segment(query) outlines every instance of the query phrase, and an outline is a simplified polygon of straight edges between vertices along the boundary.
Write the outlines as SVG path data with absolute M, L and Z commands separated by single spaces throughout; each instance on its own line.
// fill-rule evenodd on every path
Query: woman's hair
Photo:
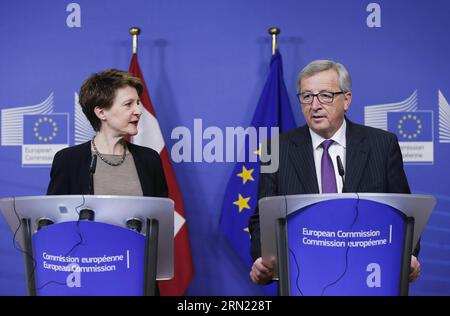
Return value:
M 94 110 L 97 106 L 101 108 L 108 109 L 112 106 L 114 100 L 118 89 L 128 86 L 135 88 L 139 96 L 141 96 L 143 89 L 143 85 L 140 79 L 128 72 L 115 69 L 109 69 L 102 72 L 92 74 L 91 76 L 84 81 L 80 89 L 79 98 L 79 102 L 84 113 L 95 131 L 99 131 L 101 126 L 101 121 L 96 115 Z

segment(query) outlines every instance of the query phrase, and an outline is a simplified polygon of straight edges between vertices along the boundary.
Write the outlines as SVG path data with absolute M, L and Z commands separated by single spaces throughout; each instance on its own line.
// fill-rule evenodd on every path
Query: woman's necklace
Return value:
M 121 165 L 125 161 L 126 153 L 127 149 L 126 142 L 123 142 L 124 151 L 123 152 L 121 159 L 117 162 L 111 162 L 106 159 L 97 149 L 94 141 L 95 137 L 94 137 L 91 142 L 94 150 L 94 152 L 102 161 L 111 166 L 117 166 Z

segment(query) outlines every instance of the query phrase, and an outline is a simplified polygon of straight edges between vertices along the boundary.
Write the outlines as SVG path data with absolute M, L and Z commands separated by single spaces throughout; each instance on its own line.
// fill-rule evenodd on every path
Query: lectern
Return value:
M 408 279 L 412 249 L 417 243 L 436 202 L 435 197 L 424 195 L 364 193 L 344 193 L 342 194 L 313 194 L 269 197 L 259 200 L 262 256 L 263 260 L 275 260 L 277 267 L 275 279 L 279 279 L 280 295 L 408 295 L 409 284 Z
M 173 278 L 174 208 L 173 201 L 166 198 L 119 196 L 73 195 L 60 195 L 56 196 L 35 196 L 0 199 L 0 210 L 9 226 L 24 256 L 28 294 L 33 295 L 155 295 L 156 280 L 165 280 Z

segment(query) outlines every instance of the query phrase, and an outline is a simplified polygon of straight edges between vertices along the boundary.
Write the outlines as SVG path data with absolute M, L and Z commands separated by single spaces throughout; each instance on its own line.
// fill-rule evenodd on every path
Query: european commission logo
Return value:
M 68 138 L 68 114 L 43 114 L 39 115 L 23 115 L 23 124 L 24 128 L 22 152 L 22 165 L 47 165 L 52 163 L 55 153 L 61 149 L 66 147 L 69 145 Z
M 46 166 L 51 165 L 54 156 L 57 151 L 69 146 L 69 117 L 68 113 L 57 114 L 53 112 L 53 92 L 46 100 L 41 103 L 36 105 L 4 109 L 1 112 L 1 146 L 22 146 L 22 166 Z
M 68 144 L 68 139 L 67 131 L 68 115 L 66 114 L 47 114 L 45 115 L 24 115 L 24 145 L 41 144 Z
M 434 159 L 433 140 L 433 113 L 430 111 L 418 111 L 414 112 L 387 112 L 388 130 L 396 134 L 398 138 L 404 161 L 422 163 L 433 163 Z
M 395 103 L 367 106 L 365 108 L 365 125 L 371 126 L 389 131 L 397 135 L 403 158 L 404 164 L 430 164 L 434 163 L 434 144 L 433 111 L 424 111 L 418 110 L 418 94 L 416 89 L 406 100 Z

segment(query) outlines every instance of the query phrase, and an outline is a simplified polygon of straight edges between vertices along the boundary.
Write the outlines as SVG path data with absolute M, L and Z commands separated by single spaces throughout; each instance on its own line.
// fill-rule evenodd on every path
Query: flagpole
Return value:
M 132 35 L 133 49 L 133 54 L 136 54 L 137 52 L 137 38 L 138 36 L 141 32 L 140 28 L 136 27 L 131 27 L 129 30 L 129 34 Z
M 268 31 L 271 36 L 272 34 L 272 55 L 274 55 L 277 48 L 277 36 L 280 32 L 280 29 L 277 27 L 270 27 Z

